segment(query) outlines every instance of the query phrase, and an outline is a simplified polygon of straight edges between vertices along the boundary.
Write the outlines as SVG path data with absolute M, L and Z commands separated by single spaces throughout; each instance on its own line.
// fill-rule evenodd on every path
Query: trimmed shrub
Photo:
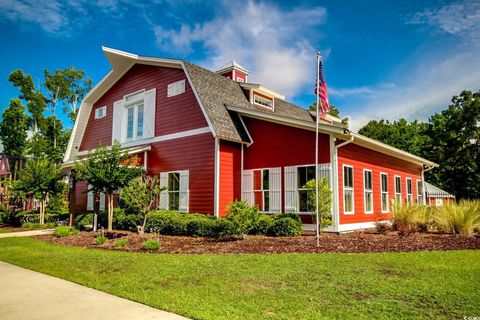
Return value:
M 144 250 L 149 250 L 153 251 L 154 250 L 158 250 L 160 247 L 160 242 L 156 239 L 149 239 L 145 241 L 142 246 Z
M 303 226 L 301 222 L 290 217 L 281 217 L 283 218 L 274 219 L 271 225 L 268 230 L 268 235 L 275 236 L 297 236 L 301 235 L 302 230 Z
M 149 215 L 146 226 L 146 231 L 152 233 L 157 233 L 167 235 L 187 235 L 187 219 L 177 212 L 171 211 L 158 211 Z
M 187 235 L 195 237 L 197 236 L 204 237 L 213 237 L 218 236 L 217 229 L 218 222 L 215 218 L 215 220 L 203 218 L 196 217 L 187 222 Z
M 114 208 L 113 217 L 113 228 L 117 230 L 137 231 L 137 226 L 142 225 L 143 221 L 143 218 L 141 214 L 130 213 L 122 208 Z
M 480 228 L 480 202 L 468 201 L 463 201 L 459 204 L 454 204 L 437 207 L 434 216 L 435 224 L 439 230 L 449 233 L 471 236 L 474 232 Z
M 97 236 L 95 240 L 95 244 L 98 245 L 102 245 L 106 243 L 107 242 L 107 238 L 105 236 L 101 235 L 99 236 Z
M 243 201 L 235 201 L 227 206 L 226 210 L 227 214 L 227 219 L 233 222 L 237 229 L 237 234 L 242 236 L 242 238 L 247 234 L 252 231 L 256 224 L 260 216 L 260 212 L 256 206 L 250 206 L 247 202 Z
M 264 235 L 268 234 L 268 231 L 272 224 L 274 220 L 274 219 L 271 215 L 262 214 L 257 221 L 255 225 L 251 231 L 251 234 L 258 235 Z
M 23 223 L 21 227 L 24 228 L 28 229 L 39 228 L 52 228 L 56 227 L 56 223 L 52 222 L 49 222 L 42 225 L 40 223 L 34 222 L 25 222 L 27 223 Z
M 231 221 L 224 218 L 220 219 L 219 218 L 216 227 L 216 232 L 215 230 L 216 237 L 226 238 L 230 238 L 235 236 L 238 235 L 237 230 L 238 230 L 235 224 Z
M 113 244 L 114 247 L 126 247 L 124 246 L 128 245 L 128 240 L 126 239 L 122 239 L 115 241 Z
M 67 237 L 78 233 L 78 230 L 72 228 L 67 226 L 58 226 L 56 229 L 55 227 L 54 236 L 59 237 Z

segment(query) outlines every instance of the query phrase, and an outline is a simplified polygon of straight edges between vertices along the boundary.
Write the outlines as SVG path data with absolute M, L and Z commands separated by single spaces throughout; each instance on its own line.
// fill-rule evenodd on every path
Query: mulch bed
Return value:
M 135 233 L 121 231 L 109 234 L 107 243 L 103 245 L 95 245 L 94 241 L 98 234 L 94 232 L 84 232 L 65 238 L 60 238 L 50 235 L 37 236 L 38 239 L 59 244 L 87 248 L 92 248 L 121 251 L 140 252 L 146 252 L 142 248 L 142 242 L 149 238 L 156 238 L 160 240 L 161 248 L 156 253 L 208 254 L 290 253 L 308 253 L 331 252 L 356 253 L 381 252 L 400 252 L 446 250 L 475 249 L 480 249 L 480 236 L 468 237 L 435 233 L 421 233 L 406 235 L 401 235 L 392 231 L 385 234 L 377 234 L 373 231 L 367 231 L 338 234 L 327 233 L 321 235 L 320 247 L 316 247 L 316 239 L 313 233 L 306 233 L 299 237 L 282 237 L 248 236 L 244 239 L 227 240 L 206 238 L 199 238 L 176 236 L 146 235 L 142 237 Z M 128 245 L 121 248 L 114 247 L 113 242 L 119 239 L 128 239 Z

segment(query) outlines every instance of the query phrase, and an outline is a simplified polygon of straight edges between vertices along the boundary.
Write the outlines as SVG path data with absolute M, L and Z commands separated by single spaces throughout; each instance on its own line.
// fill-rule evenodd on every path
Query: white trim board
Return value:
M 144 145 L 146 144 L 150 144 L 158 142 L 166 141 L 198 135 L 207 133 L 211 132 L 209 127 L 204 127 L 202 128 L 195 129 L 164 135 L 155 137 L 147 139 L 139 140 L 128 142 L 121 144 L 121 148 L 126 148 Z M 93 150 L 86 150 L 78 152 L 77 155 L 81 156 L 84 155 L 88 155 L 89 152 L 94 151 Z M 111 148 L 111 146 L 108 147 Z
M 375 222 L 364 222 L 360 223 L 340 224 L 338 227 L 338 232 L 345 232 L 354 231 L 358 230 L 365 229 L 375 228 Z M 379 221 L 385 223 L 390 224 L 390 220 L 387 220 L 383 221 Z

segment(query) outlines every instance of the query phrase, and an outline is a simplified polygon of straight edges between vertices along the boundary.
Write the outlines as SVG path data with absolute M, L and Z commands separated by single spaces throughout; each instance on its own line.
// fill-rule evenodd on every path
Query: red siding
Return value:
M 243 82 L 247 82 L 246 79 L 247 78 L 246 74 L 243 73 L 238 71 L 239 70 L 235 70 L 235 79 L 233 80 L 237 81 L 237 78 L 239 78 L 243 79 Z
M 220 170 L 219 185 L 219 212 L 220 216 L 226 216 L 225 209 L 228 204 L 236 200 L 241 200 L 241 145 L 224 141 L 220 141 L 220 165 L 219 172 Z
M 91 112 L 80 148 L 80 151 L 92 149 L 101 145 L 111 145 L 112 135 L 113 102 L 123 99 L 124 95 L 143 89 L 148 90 L 156 87 L 156 112 L 155 135 L 157 136 L 204 127 L 208 126 L 207 122 L 200 108 L 193 92 L 187 80 L 185 87 L 185 93 L 172 97 L 167 98 L 167 85 L 186 78 L 184 71 L 180 69 L 143 65 L 136 64 L 125 75 L 96 102 Z M 103 106 L 107 106 L 107 112 L 106 117 L 99 119 L 94 119 L 95 109 Z
M 380 172 L 388 173 L 388 193 L 389 199 L 395 198 L 394 180 L 394 176 L 397 175 L 401 177 L 402 192 L 402 201 L 405 206 L 407 196 L 406 183 L 406 178 L 412 178 L 412 189 L 413 203 L 417 203 L 416 188 L 416 181 L 421 179 L 421 166 L 416 165 L 387 155 L 352 144 L 341 147 L 338 151 L 338 169 L 339 201 L 340 224 L 376 221 L 382 215 L 381 210 Z M 348 165 L 353 166 L 354 176 L 354 214 L 348 215 L 344 215 L 343 200 L 343 169 L 342 165 Z M 373 214 L 364 214 L 364 197 L 363 174 L 363 169 L 368 169 L 372 171 L 373 196 L 373 204 L 374 210 Z M 385 216 L 390 218 L 390 215 Z
M 157 175 L 163 172 L 189 170 L 189 211 L 197 213 L 213 214 L 214 204 L 214 165 L 215 141 L 211 133 L 208 133 L 189 137 L 154 143 L 152 145 L 152 149 L 148 153 L 147 159 L 148 173 L 152 175 Z
M 87 211 L 87 183 L 85 182 L 78 182 L 76 185 L 75 207 L 75 212 L 78 213 L 82 213 Z
M 315 164 L 315 132 L 264 121 L 256 119 L 243 117 L 245 124 L 254 142 L 252 145 L 244 149 L 244 169 L 250 169 L 312 164 Z M 329 136 L 324 134 L 319 134 L 319 163 L 330 163 L 329 144 Z

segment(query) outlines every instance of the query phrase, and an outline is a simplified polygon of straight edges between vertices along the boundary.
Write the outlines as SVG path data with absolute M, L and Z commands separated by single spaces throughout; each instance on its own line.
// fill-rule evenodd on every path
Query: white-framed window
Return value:
M 237 77 L 236 80 L 237 82 L 244 83 L 245 81 L 244 82 L 244 78 L 240 77 Z
M 169 173 L 168 174 L 168 190 L 167 188 L 168 196 L 169 210 L 177 211 L 179 210 L 180 200 L 180 173 L 178 172 L 171 172 Z
M 309 181 L 315 178 L 315 166 L 297 166 L 297 194 L 298 204 L 297 208 L 299 213 L 309 213 L 314 211 L 314 208 L 311 208 L 308 204 L 308 194 L 313 189 L 305 188 L 305 184 Z
M 416 181 L 417 185 L 417 202 L 419 205 L 423 205 L 424 203 L 424 202 L 423 184 L 421 180 L 418 180 Z
M 260 169 L 258 170 L 253 170 L 253 185 L 254 199 L 254 203 L 260 211 L 265 212 L 269 212 L 270 210 L 269 206 L 270 202 L 270 177 L 269 179 L 270 173 L 270 169 Z
M 144 124 L 144 104 L 142 100 L 126 105 L 127 113 L 127 126 L 126 139 L 127 141 L 138 140 L 143 138 Z
M 270 108 L 268 109 L 273 109 L 273 100 L 268 99 L 263 97 L 256 94 L 254 94 L 254 103 L 263 107 Z
M 344 214 L 354 214 L 354 185 L 353 166 L 343 165 L 343 190 Z
M 410 178 L 406 178 L 406 183 L 407 199 L 407 206 L 411 206 L 413 203 L 413 192 L 412 179 Z
M 181 94 L 185 92 L 185 79 L 169 84 L 167 87 L 167 97 L 172 97 Z
M 373 213 L 373 186 L 372 171 L 365 168 L 363 173 L 364 179 L 364 209 L 365 213 Z
M 105 106 L 101 106 L 103 107 L 100 107 L 96 109 L 95 110 L 95 119 L 100 119 L 105 117 L 106 115 L 106 111 L 107 107 Z
M 435 206 L 443 206 L 444 203 L 443 198 L 436 198 L 435 201 Z
M 402 205 L 402 196 L 401 181 L 401 177 L 399 176 L 394 176 L 395 188 L 395 204 L 401 207 Z
M 160 186 L 166 188 L 161 192 L 160 199 L 160 208 L 166 210 L 170 210 L 182 212 L 188 212 L 189 192 L 189 170 L 179 171 L 164 172 L 160 173 Z
M 381 209 L 382 213 L 387 213 L 389 212 L 389 208 L 388 189 L 388 177 L 387 173 L 380 173 L 381 195 Z

